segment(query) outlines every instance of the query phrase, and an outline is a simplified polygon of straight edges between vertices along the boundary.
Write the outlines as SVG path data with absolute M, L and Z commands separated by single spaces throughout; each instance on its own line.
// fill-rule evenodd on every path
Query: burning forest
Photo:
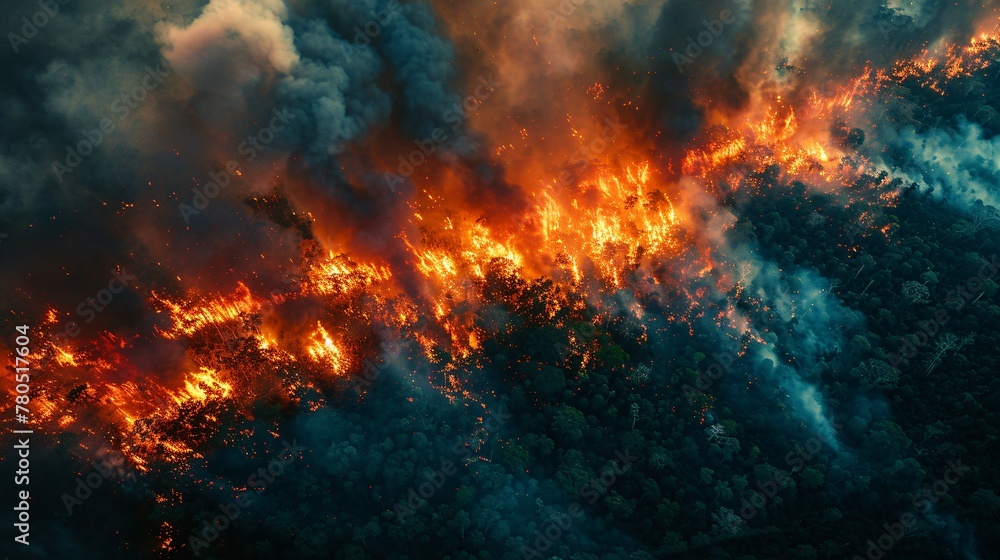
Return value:
M 7 555 L 16 558 L 652 559 L 657 558 L 998 558 L 1000 307 L 1000 5 L 994 2 L 709 0 L 451 2 L 443 0 L 207 0 L 170 4 L 44 0 L 8 9 L 0 173 L 0 244 L 6 368 L 2 467 L 9 481 Z

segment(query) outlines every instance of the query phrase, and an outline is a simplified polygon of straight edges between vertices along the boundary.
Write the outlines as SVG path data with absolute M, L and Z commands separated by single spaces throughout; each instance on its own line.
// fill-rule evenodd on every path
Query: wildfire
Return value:
M 74 356 L 72 353 L 54 344 L 53 347 L 56 352 L 56 363 L 61 366 L 66 367 L 72 366 L 74 367 L 78 365 Z
M 962 77 L 969 77 L 989 67 L 1000 47 L 1000 38 L 983 33 L 964 46 L 950 45 L 946 47 L 944 55 L 936 55 L 927 49 L 917 59 L 898 62 L 891 75 L 898 80 L 915 79 L 923 86 L 942 95 L 946 94 L 942 87 L 944 81 Z
M 218 378 L 217 372 L 203 366 L 198 372 L 188 373 L 184 382 L 184 393 L 174 394 L 173 398 L 178 405 L 190 400 L 205 401 L 211 397 L 222 398 L 228 398 L 232 390 L 232 385 Z
M 317 326 L 311 337 L 312 343 L 308 348 L 308 355 L 314 362 L 323 366 L 333 373 L 339 375 L 345 372 L 346 361 L 344 353 L 319 321 Z
M 261 307 L 261 302 L 254 298 L 247 286 L 240 282 L 233 296 L 208 299 L 191 303 L 177 303 L 152 293 L 153 304 L 168 312 L 173 324 L 172 328 L 165 331 L 160 331 L 164 338 L 175 339 L 184 336 L 189 336 L 207 326 L 216 326 L 236 320 L 241 314 L 258 312 Z
M 686 310 L 672 310 L 668 320 L 692 322 L 707 312 L 702 302 L 711 296 L 703 280 L 719 277 L 716 255 L 700 229 L 702 209 L 688 184 L 708 190 L 763 188 L 752 176 L 774 168 L 784 181 L 800 181 L 835 192 L 869 170 L 868 163 L 832 132 L 841 121 L 858 124 L 876 92 L 894 82 L 911 80 L 940 93 L 945 80 L 971 76 L 989 66 L 1000 47 L 1000 39 L 982 34 L 966 46 L 949 48 L 939 57 L 928 53 L 884 71 L 868 69 L 842 87 L 795 96 L 778 93 L 782 88 L 761 88 L 738 116 L 706 112 L 710 124 L 700 137 L 666 155 L 624 137 L 568 177 L 554 178 L 529 165 L 517 182 L 524 190 L 524 205 L 513 211 L 484 212 L 441 195 L 434 185 L 423 185 L 396 234 L 409 253 L 399 262 L 352 254 L 348 246 L 302 251 L 303 277 L 296 286 L 271 299 L 239 282 L 232 293 L 167 296 L 151 293 L 147 304 L 159 315 L 155 335 L 176 345 L 183 356 L 158 379 L 129 357 L 133 342 L 104 332 L 92 342 L 47 343 L 37 358 L 54 374 L 39 383 L 39 394 L 32 400 L 40 420 L 63 430 L 105 428 L 140 469 L 158 457 L 176 460 L 196 455 L 198 446 L 190 418 L 199 412 L 198 422 L 211 425 L 219 409 L 274 392 L 289 401 L 300 387 L 334 383 L 340 378 L 359 374 L 365 338 L 355 333 L 378 326 L 416 341 L 427 362 L 441 365 L 444 376 L 431 382 L 451 396 L 465 394 L 460 361 L 474 359 L 505 326 L 483 328 L 491 319 L 483 312 L 484 293 L 537 289 L 536 279 L 550 280 L 562 295 L 531 311 L 552 322 L 568 309 L 579 314 L 585 303 L 600 308 L 602 294 L 662 286 L 676 276 L 690 281 L 673 287 L 691 302 Z M 895 203 L 888 178 L 871 181 L 873 207 Z M 585 369 L 596 360 L 594 349 L 572 336 L 569 345 Z M 322 319 L 302 329 L 299 303 L 323 310 Z M 588 97 L 596 101 L 614 98 L 613 86 L 596 83 L 588 87 Z M 892 228 L 874 218 L 878 212 L 865 212 L 860 224 L 889 236 Z M 593 130 L 576 119 L 571 126 L 573 141 L 585 144 Z M 45 327 L 57 330 L 59 314 L 51 307 L 45 311 Z M 395 283 L 409 282 L 407 265 L 418 287 L 406 296 Z M 731 310 L 710 317 L 735 323 L 746 319 Z M 720 278 L 743 297 L 743 274 L 738 280 Z M 554 160 L 573 161 L 569 154 L 545 154 Z M 632 303 L 630 313 L 640 319 L 644 308 Z M 674 277 L 660 272 L 676 264 L 680 270 Z
M 378 284 L 389 281 L 392 277 L 391 273 L 387 267 L 368 264 L 360 264 L 353 261 L 345 254 L 336 255 L 330 250 L 328 257 L 315 263 L 308 276 L 313 292 L 319 295 L 328 296 L 338 296 L 366 290 Z
M 581 266 L 595 266 L 606 283 L 616 290 L 624 285 L 626 274 L 642 265 L 645 259 L 664 258 L 679 247 L 678 229 L 680 221 L 676 208 L 668 195 L 655 183 L 653 170 L 647 162 L 627 168 L 621 175 L 605 171 L 595 179 L 581 183 L 576 193 L 565 203 L 555 187 L 551 185 L 539 195 L 540 202 L 535 211 L 543 246 L 555 265 L 577 282 L 581 280 Z

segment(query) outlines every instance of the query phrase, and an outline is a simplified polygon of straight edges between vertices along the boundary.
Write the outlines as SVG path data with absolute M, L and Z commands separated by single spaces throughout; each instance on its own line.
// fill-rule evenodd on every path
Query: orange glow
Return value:
M 152 294 L 153 304 L 168 312 L 173 322 L 173 327 L 162 333 L 165 338 L 178 338 L 185 335 L 190 335 L 207 326 L 217 326 L 234 320 L 244 313 L 250 313 L 258 311 L 261 306 L 261 302 L 255 299 L 248 288 L 242 282 L 237 285 L 236 293 L 230 297 L 219 297 L 215 299 L 186 304 L 177 303 Z
M 329 369 L 333 373 L 339 375 L 344 373 L 345 365 L 345 358 L 344 353 L 338 346 L 320 322 L 317 322 L 317 327 L 311 336 L 312 343 L 308 348 L 308 353 L 311 359 L 316 363 L 320 364 Z
M 318 261 L 308 274 L 312 289 L 316 294 L 328 296 L 342 295 L 367 289 L 374 285 L 389 281 L 392 277 L 388 267 L 365 264 L 360 264 L 353 261 L 344 254 L 336 255 L 331 250 L 326 258 Z
M 210 369 L 203 367 L 197 372 L 188 373 L 184 382 L 184 389 L 183 393 L 175 394 L 173 397 L 176 403 L 180 404 L 188 400 L 206 401 L 209 397 L 222 398 L 228 398 L 232 390 L 232 385 L 219 379 L 217 373 Z
M 56 352 L 55 360 L 58 365 L 66 367 L 70 366 L 74 367 L 78 365 L 73 354 L 63 348 L 53 345 L 53 347 Z
M 38 380 L 39 395 L 32 397 L 32 412 L 42 426 L 111 434 L 124 455 L 140 469 L 159 458 L 174 462 L 197 455 L 199 447 L 190 418 L 209 428 L 226 407 L 246 414 L 248 401 L 266 395 L 281 403 L 293 402 L 302 388 L 336 386 L 344 378 L 358 374 L 385 334 L 416 342 L 413 358 L 441 366 L 431 384 L 454 398 L 467 395 L 461 373 L 467 364 L 488 359 L 489 339 L 508 327 L 501 316 L 493 330 L 483 326 L 491 310 L 481 300 L 488 289 L 521 295 L 549 280 L 558 294 L 531 312 L 538 321 L 553 321 L 592 306 L 594 326 L 612 319 L 602 296 L 673 290 L 690 300 L 689 309 L 672 310 L 668 320 L 690 326 L 705 313 L 711 283 L 745 298 L 745 273 L 728 269 L 710 237 L 726 231 L 724 192 L 751 194 L 769 184 L 753 176 L 773 170 L 784 183 L 796 181 L 838 195 L 875 167 L 831 133 L 843 122 L 863 128 L 876 91 L 908 79 L 940 93 L 945 80 L 974 75 L 989 65 L 1000 44 L 995 36 L 981 35 L 965 46 L 952 46 L 882 70 L 864 68 L 857 77 L 831 90 L 819 87 L 802 91 L 765 81 L 739 109 L 721 110 L 705 95 L 702 108 L 708 123 L 702 135 L 669 149 L 621 133 L 602 151 L 580 158 L 578 149 L 601 137 L 602 118 L 592 117 L 594 105 L 570 106 L 558 115 L 562 145 L 518 158 L 545 135 L 524 122 L 512 122 L 510 136 L 489 150 L 522 165 L 506 166 L 512 193 L 490 198 L 492 185 L 482 187 L 484 200 L 463 198 L 472 179 L 431 160 L 413 178 L 414 194 L 399 205 L 398 228 L 387 235 L 397 252 L 391 259 L 377 249 L 352 253 L 350 243 L 325 239 L 292 260 L 304 271 L 301 282 L 271 298 L 262 287 L 273 274 L 243 279 L 228 293 L 148 294 L 148 304 L 158 315 L 152 343 L 168 346 L 174 361 L 152 367 L 132 351 L 136 340 L 92 331 L 71 346 L 48 341 L 32 352 L 40 370 L 53 373 Z M 612 83 L 589 80 L 580 85 L 588 103 L 604 104 L 620 95 Z M 598 361 L 596 346 L 573 334 L 568 344 L 582 372 Z M 898 196 L 887 178 L 872 182 L 872 206 L 892 206 Z M 746 317 L 731 309 L 706 312 L 751 337 Z M 894 228 L 862 212 L 859 225 L 889 237 Z M 43 323 L 52 333 L 62 330 L 58 312 L 47 307 Z M 634 302 L 623 306 L 634 318 L 643 319 L 644 307 Z M 553 169 L 572 168 L 572 174 L 556 177 Z M 636 340 L 645 343 L 647 334 L 640 328 Z

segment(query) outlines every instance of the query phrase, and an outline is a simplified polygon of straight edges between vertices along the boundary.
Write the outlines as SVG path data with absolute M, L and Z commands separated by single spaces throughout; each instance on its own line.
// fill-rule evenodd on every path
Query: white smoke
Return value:
M 962 118 L 955 129 L 934 129 L 922 133 L 908 127 L 898 132 L 894 142 L 906 158 L 906 162 L 897 166 L 885 161 L 888 171 L 900 177 L 913 182 L 949 203 L 968 210 L 978 202 L 1000 208 L 1000 187 L 997 182 L 1000 171 L 1000 137 L 984 138 L 982 129 L 974 123 L 970 123 Z

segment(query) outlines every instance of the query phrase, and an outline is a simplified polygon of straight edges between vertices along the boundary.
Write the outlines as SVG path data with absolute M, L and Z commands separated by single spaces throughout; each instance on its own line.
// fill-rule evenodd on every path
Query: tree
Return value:
M 455 504 L 459 507 L 463 508 L 471 504 L 474 497 L 474 490 L 468 486 L 462 484 L 456 492 Z
M 645 364 L 640 364 L 635 367 L 632 374 L 632 378 L 636 384 L 641 384 L 645 382 L 649 379 L 651 373 L 651 369 L 649 365 Z
M 894 367 L 883 360 L 871 359 L 861 364 L 859 368 L 855 370 L 855 374 L 860 377 L 861 385 L 867 389 L 891 390 L 897 387 L 899 379 L 899 371 Z
M 626 499 L 615 491 L 611 491 L 610 495 L 605 498 L 604 502 L 616 519 L 621 520 L 628 519 L 634 511 L 637 501 L 634 499 Z
M 376 537 L 382 533 L 382 531 L 378 524 L 374 521 L 370 521 L 364 525 L 365 526 L 353 529 L 353 536 L 354 540 L 361 540 L 365 547 L 365 550 L 368 551 L 367 537 Z M 323 541 L 325 544 L 325 537 Z
M 744 281 L 749 277 L 755 276 L 755 266 L 753 262 L 747 261 L 745 262 L 741 262 L 738 267 L 738 271 L 737 284 L 744 285 Z
M 983 294 L 986 298 L 991 298 L 1000 290 L 1000 286 L 995 282 L 989 278 L 984 281 L 982 286 Z
M 630 359 L 628 353 L 620 346 L 614 342 L 608 341 L 603 344 L 597 354 L 598 361 L 604 366 L 610 370 L 614 371 L 624 366 Z
M 825 478 L 822 472 L 811 467 L 806 467 L 801 474 L 802 486 L 806 489 L 817 489 L 823 487 L 825 484 Z
M 952 350 L 958 351 L 966 345 L 972 342 L 973 336 L 969 335 L 960 339 L 955 335 L 951 333 L 944 333 L 939 336 L 935 342 L 935 354 L 927 362 L 927 368 L 925 371 L 925 376 L 932 372 L 940 363 L 946 353 Z
M 703 484 L 711 484 L 713 477 L 714 471 L 706 467 L 702 467 L 699 471 L 699 478 Z
M 664 448 L 658 446 L 653 448 L 653 450 L 650 455 L 649 463 L 653 468 L 659 469 L 672 464 L 670 456 Z
M 460 529 L 461 539 L 464 543 L 465 539 L 465 529 L 471 525 L 471 519 L 467 511 L 461 510 L 456 513 L 453 523 L 459 526 Z
M 727 502 L 732 500 L 734 496 L 734 493 L 728 482 L 723 480 L 717 480 L 714 490 L 716 501 Z
M 713 528 L 713 533 L 726 537 L 730 537 L 739 534 L 743 527 L 743 521 L 734 511 L 726 507 L 722 507 L 715 513 L 711 515 L 714 523 Z
M 1000 518 L 1000 499 L 994 491 L 982 488 L 975 491 L 972 495 L 971 500 L 971 504 L 976 514 L 981 516 L 986 519 L 995 520 Z
M 704 430 L 708 435 L 708 440 L 711 446 L 721 451 L 726 461 L 731 461 L 734 453 L 740 450 L 740 442 L 735 438 L 727 436 L 724 427 L 720 424 L 715 424 Z
M 532 378 L 532 385 L 540 394 L 546 397 L 552 397 L 560 393 L 566 387 L 566 380 L 563 371 L 557 368 L 550 366 L 546 366 Z
M 742 494 L 749 484 L 746 476 L 735 475 L 732 477 L 731 484 L 735 491 Z
M 672 501 L 667 498 L 662 498 L 656 508 L 656 515 L 659 520 L 661 525 L 670 525 L 679 513 L 681 508 L 681 506 L 677 503 Z
M 586 468 L 583 455 L 578 449 L 570 449 L 565 452 L 556 472 L 556 478 L 566 491 L 577 491 L 580 486 L 595 476 L 591 471 Z
M 972 238 L 982 230 L 989 227 L 996 227 L 1000 220 L 996 210 L 983 208 L 973 213 L 969 220 L 957 220 L 954 229 L 956 236 L 962 239 Z
M 527 449 L 523 446 L 514 442 L 509 442 L 503 445 L 500 455 L 500 460 L 506 465 L 514 470 L 521 471 L 525 470 L 531 463 L 531 456 Z
M 320 558 L 324 557 L 327 551 L 327 545 L 328 539 L 321 524 L 317 523 L 310 526 L 304 527 L 296 532 L 295 545 L 297 556 L 301 558 Z
M 555 431 L 571 441 L 577 441 L 583 438 L 583 429 L 587 427 L 584 415 L 578 410 L 569 405 L 565 405 L 554 415 L 553 427 Z
M 922 283 L 914 281 L 908 281 L 903 284 L 902 291 L 903 295 L 910 301 L 917 304 L 927 303 L 929 300 L 929 289 Z
M 687 550 L 687 544 L 683 537 L 678 533 L 673 531 L 669 531 L 663 534 L 659 547 L 660 551 L 665 554 L 672 554 L 685 551 Z
M 701 547 L 708 546 L 711 542 L 711 538 L 707 535 L 699 531 L 695 536 L 691 538 L 690 545 L 692 547 Z
M 867 354 L 873 350 L 870 341 L 865 336 L 859 335 L 855 335 L 850 341 L 848 345 L 852 356 L 864 357 Z

